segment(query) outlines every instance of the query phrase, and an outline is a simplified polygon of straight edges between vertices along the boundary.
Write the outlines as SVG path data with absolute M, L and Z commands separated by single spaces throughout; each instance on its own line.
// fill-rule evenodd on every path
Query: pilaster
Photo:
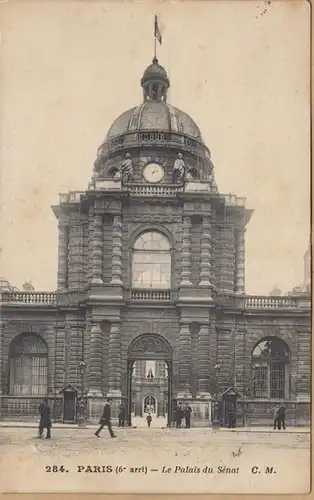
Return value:
M 245 292 L 245 229 L 241 229 L 236 231 L 236 293 L 242 296 Z
M 200 281 L 199 285 L 206 287 L 212 287 L 211 280 L 211 221 L 210 216 L 202 216 L 202 224 L 201 247 L 201 262 L 200 277 Z
M 89 387 L 88 396 L 102 396 L 102 362 L 103 364 L 102 355 L 102 332 L 99 324 L 92 324 L 91 328 L 90 339 L 90 360 L 89 383 Z
M 112 247 L 112 275 L 111 284 L 115 284 L 122 285 L 122 279 L 121 281 L 122 271 L 122 219 L 121 215 L 114 215 L 113 222 Z
M 94 223 L 94 213 L 93 208 L 94 207 L 90 206 L 88 216 L 88 228 L 87 232 L 88 236 L 88 249 L 87 276 L 87 280 L 89 284 L 92 281 L 93 277 L 93 245 Z
M 102 277 L 102 215 L 97 214 L 94 216 L 93 235 L 93 276 L 92 283 L 99 284 L 103 284 Z
M 67 289 L 68 271 L 68 227 L 65 222 L 59 221 L 58 228 L 58 267 L 57 286 L 59 291 L 64 291 Z
M 82 286 L 83 278 L 83 227 L 81 224 L 75 223 L 70 226 L 69 239 L 68 264 L 69 262 L 68 279 L 68 289 L 77 289 Z
M 192 361 L 191 350 L 191 335 L 190 328 L 188 323 L 181 323 L 180 330 L 178 349 L 178 370 L 179 390 L 176 398 L 187 398 L 191 397 L 191 365 Z
M 111 325 L 109 339 L 109 381 L 108 385 L 109 387 L 108 396 L 121 397 L 121 342 L 120 323 L 112 323 Z
M 191 223 L 191 216 L 184 216 L 183 219 L 182 244 L 182 251 L 181 255 L 182 259 L 181 274 L 181 281 L 180 286 L 191 286 Z
M 220 261 L 220 271 L 221 275 L 220 280 L 220 291 L 222 292 L 233 293 L 235 288 L 235 243 L 234 230 L 230 224 L 225 222 L 225 224 L 221 232 L 221 241 L 220 250 L 221 254 Z

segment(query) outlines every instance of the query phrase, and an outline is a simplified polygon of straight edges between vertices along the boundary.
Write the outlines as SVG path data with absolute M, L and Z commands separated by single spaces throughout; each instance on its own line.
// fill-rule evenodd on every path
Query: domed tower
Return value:
M 104 395 L 114 398 L 113 412 L 125 400 L 130 421 L 132 401 L 146 397 L 155 398 L 158 408 L 167 408 L 169 424 L 174 401 L 196 402 L 198 419 L 207 421 L 214 368 L 217 363 L 218 349 L 215 324 L 223 321 L 222 312 L 226 299 L 228 307 L 243 306 L 244 294 L 244 230 L 251 213 L 244 207 L 244 200 L 232 195 L 220 195 L 215 183 L 210 151 L 205 144 L 198 126 L 190 116 L 168 102 L 169 77 L 155 57 L 142 76 L 143 102 L 121 114 L 113 123 L 98 151 L 93 174 L 87 192 L 61 194 L 60 205 L 53 208 L 59 222 L 58 300 L 67 308 L 65 324 L 71 333 L 83 327 L 82 351 L 87 368 L 87 391 L 90 418 L 98 418 Z M 144 379 L 140 394 L 132 386 L 134 362 L 156 361 L 160 380 L 158 388 L 152 385 L 156 379 Z M 71 349 L 69 353 L 69 374 L 76 364 L 70 359 L 76 352 Z M 228 318 L 230 325 L 236 316 L 231 314 Z M 73 312 L 78 305 L 77 317 Z
M 147 67 L 141 80 L 141 85 L 143 89 L 143 103 L 124 112 L 115 120 L 109 129 L 104 142 L 100 146 L 94 168 L 94 178 L 111 179 L 116 176 L 127 153 L 133 158 L 133 175 L 128 180 L 134 183 L 156 182 L 171 184 L 173 180 L 173 164 L 179 152 L 184 163 L 185 170 L 184 175 L 180 180 L 197 180 L 213 183 L 213 165 L 210 159 L 210 152 L 203 142 L 199 128 L 193 119 L 187 114 L 167 102 L 167 95 L 170 83 L 166 70 L 159 63 L 155 57 L 152 64 Z M 142 169 L 152 159 L 156 162 L 163 165 L 163 171 L 148 169 Z

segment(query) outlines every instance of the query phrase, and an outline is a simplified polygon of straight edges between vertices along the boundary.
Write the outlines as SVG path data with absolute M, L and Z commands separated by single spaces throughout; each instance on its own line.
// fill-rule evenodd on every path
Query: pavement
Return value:
M 11 427 L 4 427 L 5 422 L 1 422 L 0 435 L 0 492 L 11 493 L 216 493 L 224 494 L 233 493 L 247 494 L 251 493 L 286 493 L 306 494 L 310 487 L 310 434 L 303 429 L 294 429 L 294 432 L 280 431 L 251 429 L 217 430 L 200 428 L 182 429 L 139 426 L 135 428 L 114 428 L 116 439 L 111 439 L 107 429 L 103 429 L 99 439 L 94 434 L 95 425 L 80 429 L 76 426 L 56 425 L 52 428 L 52 440 L 38 439 L 36 423 Z
M 237 427 L 236 430 L 232 429 L 232 430 L 225 428 L 218 428 L 219 431 L 226 432 L 250 432 L 277 433 L 282 431 L 275 430 L 271 427 L 259 426 L 253 426 L 251 427 Z M 0 421 L 0 428 L 38 428 L 38 422 L 14 421 Z M 153 420 L 151 426 L 152 429 L 162 429 L 167 427 L 167 418 L 159 417 Z M 302 433 L 309 434 L 311 431 L 310 427 L 287 427 L 286 430 L 281 432 L 290 433 Z M 147 424 L 144 418 L 140 417 L 133 417 L 132 422 L 132 428 L 147 428 Z M 76 429 L 80 426 L 76 424 L 53 423 L 53 429 Z M 96 429 L 99 424 L 86 424 L 84 428 L 91 429 Z M 190 431 L 200 429 L 200 427 L 193 428 L 193 423 Z M 201 427 L 208 430 L 212 428 L 209 427 Z M 131 428 L 125 425 L 125 429 L 129 429 Z

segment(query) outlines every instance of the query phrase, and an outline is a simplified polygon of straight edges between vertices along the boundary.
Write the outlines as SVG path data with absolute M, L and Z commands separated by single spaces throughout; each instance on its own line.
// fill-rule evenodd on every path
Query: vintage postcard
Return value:
M 193 2 L 15 1 L 1 3 L 1 164 L 0 489 L 2 493 L 110 493 L 305 494 L 310 491 L 311 341 L 310 132 L 310 3 L 303 1 L 224 1 Z

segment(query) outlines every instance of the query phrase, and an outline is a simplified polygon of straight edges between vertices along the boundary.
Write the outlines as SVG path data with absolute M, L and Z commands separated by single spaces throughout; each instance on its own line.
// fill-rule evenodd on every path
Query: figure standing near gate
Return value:
M 43 433 L 43 430 L 46 429 L 47 431 L 46 435 L 46 439 L 50 439 L 51 437 L 51 429 L 52 425 L 51 416 L 51 411 L 50 407 L 48 403 L 48 398 L 44 398 L 38 409 L 40 415 L 39 430 L 39 438 L 41 438 Z
M 186 428 L 190 428 L 191 426 L 191 416 L 192 410 L 188 403 L 187 403 L 185 408 L 184 411 L 185 421 L 186 425 L 185 426 Z
M 112 429 L 111 418 L 111 408 L 109 403 L 110 399 L 107 399 L 107 401 L 105 404 L 103 411 L 102 417 L 101 417 L 99 422 L 100 426 L 95 433 L 96 437 L 100 437 L 99 434 L 102 429 L 107 425 L 111 438 L 115 438 L 116 437 Z
M 125 421 L 126 409 L 124 403 L 122 402 L 119 408 L 119 412 L 118 419 L 119 417 L 119 422 L 118 426 L 120 427 L 124 427 Z

